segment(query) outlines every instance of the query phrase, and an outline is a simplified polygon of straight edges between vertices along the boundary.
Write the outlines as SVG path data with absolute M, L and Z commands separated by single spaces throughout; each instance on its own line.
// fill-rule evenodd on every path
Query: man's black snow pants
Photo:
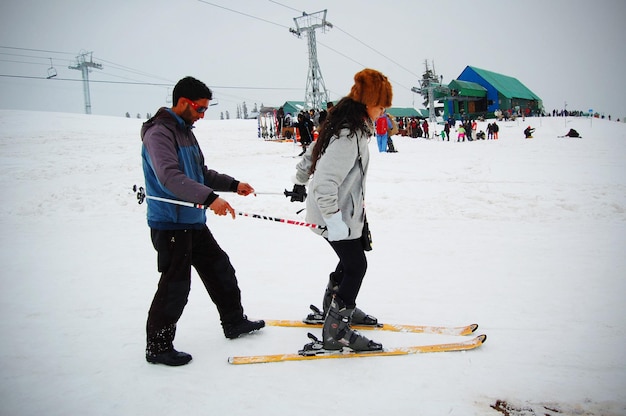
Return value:
M 234 269 L 227 254 L 223 251 L 207 227 L 203 225 L 202 229 L 176 230 L 163 230 L 151 229 L 152 243 L 158 254 L 158 271 L 162 274 L 148 314 L 146 330 L 147 334 L 147 354 L 158 354 L 172 349 L 177 323 L 188 300 L 191 281 L 191 266 L 195 268 L 218 311 L 223 325 L 241 320 L 243 315 L 243 309 L 241 303 L 241 295 Z

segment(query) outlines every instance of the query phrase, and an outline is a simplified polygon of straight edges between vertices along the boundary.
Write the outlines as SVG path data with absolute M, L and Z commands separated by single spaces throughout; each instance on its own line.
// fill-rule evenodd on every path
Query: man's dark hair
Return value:
M 174 88 L 173 93 L 173 106 L 177 105 L 179 98 L 184 97 L 193 101 L 205 98 L 211 100 L 212 98 L 212 90 L 202 82 L 190 76 L 187 76 L 179 81 Z

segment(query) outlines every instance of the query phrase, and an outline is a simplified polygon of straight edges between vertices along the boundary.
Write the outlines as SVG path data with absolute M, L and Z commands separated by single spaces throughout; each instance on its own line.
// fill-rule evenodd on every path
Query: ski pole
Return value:
M 206 209 L 210 208 L 206 205 L 195 203 L 164 198 L 147 195 L 144 188 L 134 185 L 132 189 L 136 194 L 138 204 L 142 204 L 145 199 L 149 199 L 167 203 L 202 209 Z M 306 227 L 314 229 L 325 229 L 327 227 L 295 220 L 274 217 L 257 214 L 236 211 L 236 215 L 265 220 Z
M 317 224 L 313 224 L 299 221 L 287 219 L 273 217 L 257 214 L 253 214 L 237 211 L 236 213 L 237 215 L 272 221 L 284 223 L 292 225 L 307 227 L 315 229 L 315 228 L 320 229 L 326 229 L 326 226 L 321 226 Z
M 287 192 L 287 191 L 283 192 L 254 192 L 255 195 L 283 195 L 288 196 L 284 193 Z
M 138 204 L 142 204 L 144 199 L 151 199 L 159 201 L 164 202 L 191 207 L 202 209 L 208 209 L 208 206 L 201 204 L 169 199 L 158 197 L 150 196 L 146 195 L 143 187 L 138 187 L 134 184 L 132 190 L 137 193 Z M 292 192 L 286 190 L 283 192 L 255 192 L 255 195 L 284 195 L 288 197 L 291 196 Z
M 210 207 L 206 205 L 189 202 L 158 197 L 147 195 L 143 187 L 138 187 L 134 184 L 132 190 L 137 193 L 136 196 L 139 204 L 143 203 L 145 199 L 149 199 L 168 203 L 173 204 L 196 208 L 201 209 L 207 209 Z

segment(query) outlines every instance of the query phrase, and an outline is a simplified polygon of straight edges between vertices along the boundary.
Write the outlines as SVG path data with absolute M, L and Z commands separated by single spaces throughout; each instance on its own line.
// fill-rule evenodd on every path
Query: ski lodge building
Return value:
M 497 110 L 504 112 L 508 110 L 512 113 L 520 112 L 526 115 L 538 114 L 543 108 L 542 100 L 516 78 L 471 66 L 467 66 L 457 78 L 448 84 L 449 94 L 441 93 L 434 99 L 444 101 L 444 119 L 452 116 L 456 119 L 463 117 L 476 118 L 480 116 L 491 115 Z

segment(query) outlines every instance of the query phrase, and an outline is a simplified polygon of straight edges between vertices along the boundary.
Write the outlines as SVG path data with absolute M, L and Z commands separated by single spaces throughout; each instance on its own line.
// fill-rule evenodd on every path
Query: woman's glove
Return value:
M 330 217 L 324 218 L 327 228 L 327 239 L 330 241 L 337 241 L 342 240 L 349 236 L 350 232 L 348 227 L 343 220 L 342 217 L 341 211 L 338 211 Z

